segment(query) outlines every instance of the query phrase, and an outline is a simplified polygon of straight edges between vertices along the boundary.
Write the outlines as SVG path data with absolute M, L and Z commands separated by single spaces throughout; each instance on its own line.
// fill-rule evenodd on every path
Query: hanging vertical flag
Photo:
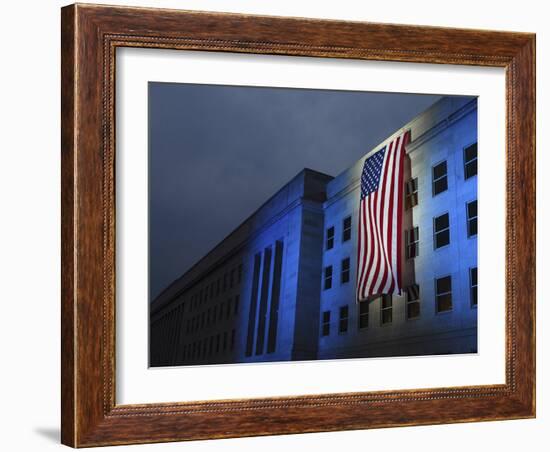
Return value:
M 410 140 L 410 131 L 406 131 L 366 159 L 362 171 L 358 229 L 357 301 L 363 301 L 372 296 L 384 294 L 401 294 L 401 289 L 403 201 L 403 165 L 405 154 L 405 147 Z

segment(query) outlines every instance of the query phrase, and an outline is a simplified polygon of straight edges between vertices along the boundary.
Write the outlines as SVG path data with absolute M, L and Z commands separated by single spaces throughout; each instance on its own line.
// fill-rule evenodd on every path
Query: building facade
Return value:
M 193 267 L 154 300 L 150 308 L 150 366 L 419 355 L 477 352 L 477 100 L 472 98 L 445 97 L 399 130 L 336 178 L 305 168 Z M 403 256 L 406 282 L 401 295 L 380 297 L 357 304 L 355 291 L 360 178 L 364 159 L 405 130 L 411 130 L 411 140 L 406 149 Z

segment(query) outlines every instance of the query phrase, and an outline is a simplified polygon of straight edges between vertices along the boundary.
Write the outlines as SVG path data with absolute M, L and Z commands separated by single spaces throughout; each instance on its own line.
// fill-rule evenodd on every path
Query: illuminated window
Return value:
M 349 282 L 350 278 L 350 258 L 348 257 L 344 259 L 343 259 L 341 263 L 341 284 L 344 284 Z
M 447 276 L 440 278 L 436 279 L 436 312 L 443 312 L 452 310 L 452 285 L 451 276 Z
M 406 183 L 405 190 L 405 209 L 409 209 L 412 208 L 418 204 L 418 178 L 413 178 Z
M 343 334 L 348 332 L 348 328 L 349 312 L 349 308 L 346 304 L 346 306 L 341 306 L 339 312 L 339 333 Z
M 347 241 L 351 239 L 351 216 L 347 216 L 343 221 L 343 227 L 342 240 L 343 242 Z
M 477 267 L 473 267 L 475 268 L 470 268 L 470 302 L 472 307 L 477 306 L 478 302 L 478 286 Z
M 407 319 L 411 319 L 416 318 L 420 316 L 420 308 L 419 287 L 417 283 L 413 285 L 408 287 L 406 291 L 407 300 L 406 307 L 406 311 Z
M 332 276 L 333 270 L 332 266 L 326 266 L 324 272 L 324 289 L 327 290 L 331 288 L 332 286 Z
M 476 175 L 477 175 L 477 142 L 469 146 L 464 149 L 464 178 L 468 179 Z
M 322 315 L 322 336 L 329 336 L 330 332 L 330 322 L 331 312 L 329 311 L 324 311 Z
M 406 257 L 410 259 L 411 258 L 416 258 L 419 254 L 419 231 L 418 227 L 414 227 L 406 231 L 405 230 L 406 236 Z
M 471 237 L 477 235 L 477 200 L 475 200 L 466 204 L 467 209 L 467 233 L 468 237 Z
M 383 295 L 381 298 L 380 312 L 381 314 L 381 325 L 392 323 L 393 312 L 392 314 L 393 306 L 392 295 Z
M 326 250 L 329 250 L 333 248 L 334 246 L 334 235 L 335 231 L 334 227 L 331 227 L 327 229 L 326 234 Z
M 448 162 L 444 161 L 432 167 L 432 188 L 433 196 L 445 191 L 448 189 L 447 174 L 447 163 Z
M 433 224 L 434 232 L 434 248 L 437 249 L 444 246 L 448 245 L 450 242 L 450 236 L 449 217 L 448 212 L 442 215 L 434 218 L 434 226 Z

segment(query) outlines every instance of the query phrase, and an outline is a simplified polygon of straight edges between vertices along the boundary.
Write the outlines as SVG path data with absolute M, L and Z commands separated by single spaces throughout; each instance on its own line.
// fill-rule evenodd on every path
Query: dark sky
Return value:
M 438 100 L 440 96 L 317 90 L 179 84 L 150 82 L 149 86 L 150 192 L 149 208 L 150 222 L 150 290 L 152 299 L 174 280 L 179 277 L 287 182 L 305 167 L 336 176 L 393 132 Z

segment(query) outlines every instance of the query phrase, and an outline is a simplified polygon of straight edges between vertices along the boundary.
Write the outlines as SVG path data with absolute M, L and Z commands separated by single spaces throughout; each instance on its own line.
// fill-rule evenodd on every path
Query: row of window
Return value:
M 222 294 L 231 289 L 237 284 L 241 284 L 242 278 L 243 267 L 241 263 L 238 267 L 234 268 L 229 271 L 224 273 L 223 277 L 220 276 L 216 281 L 212 281 L 211 285 L 207 285 L 191 296 L 190 301 L 190 311 L 193 311 L 197 309 L 209 300 L 212 300 Z M 183 305 L 185 310 L 185 302 L 181 305 Z
M 450 229 L 449 214 L 446 213 L 433 218 L 433 236 L 434 250 L 450 244 Z M 477 211 L 477 199 L 466 204 L 466 231 L 468 237 L 476 236 L 478 231 L 477 222 L 478 218 Z M 419 256 L 419 227 L 413 227 L 412 229 L 405 231 L 406 255 L 407 258 L 413 258 Z
M 342 232 L 341 241 L 344 242 L 351 240 L 351 231 L 352 221 L 351 216 L 347 216 L 349 217 L 344 218 L 342 222 Z M 335 243 L 335 228 L 336 227 L 332 226 L 328 228 L 327 227 L 325 245 L 326 250 L 329 250 L 333 248 Z
M 185 330 L 187 334 L 191 334 L 208 327 L 213 326 L 218 322 L 229 319 L 232 316 L 237 316 L 239 311 L 240 296 L 236 295 L 234 299 L 235 300 L 229 299 L 203 311 L 202 312 L 187 320 Z
M 452 288 L 452 278 L 450 275 L 435 279 L 435 303 L 436 313 L 440 313 L 451 311 L 453 307 Z M 419 286 L 416 284 L 406 288 L 406 319 L 414 319 L 420 317 L 421 311 L 421 303 Z M 393 297 L 390 295 L 382 295 L 380 298 L 380 324 L 385 325 L 393 322 Z M 469 281 L 470 303 L 471 307 L 476 307 L 478 303 L 478 292 L 477 267 L 469 268 Z M 369 313 L 370 301 L 363 301 L 358 304 L 357 326 L 359 330 L 366 329 L 369 325 Z M 349 320 L 349 307 L 347 304 L 339 307 L 338 328 L 338 334 L 344 334 L 348 332 Z M 331 311 L 327 310 L 322 313 L 321 318 L 321 336 L 329 336 L 331 329 Z
M 341 263 L 340 272 L 340 283 L 343 284 L 350 282 L 350 257 L 345 257 L 347 258 L 342 259 Z M 324 268 L 324 283 L 323 287 L 325 291 L 332 288 L 333 274 L 333 266 L 331 265 Z
M 432 195 L 434 196 L 447 190 L 448 188 L 448 174 L 447 161 L 445 160 L 432 167 Z M 477 142 L 463 149 L 463 163 L 464 179 L 466 180 L 476 175 L 477 175 Z M 417 182 L 416 187 L 415 193 L 417 190 Z
M 198 361 L 213 357 L 217 355 L 223 354 L 229 351 L 233 351 L 235 346 L 235 338 L 236 332 L 234 328 L 229 335 L 228 331 L 214 335 L 189 343 L 184 344 L 182 348 L 182 357 L 183 361 Z

